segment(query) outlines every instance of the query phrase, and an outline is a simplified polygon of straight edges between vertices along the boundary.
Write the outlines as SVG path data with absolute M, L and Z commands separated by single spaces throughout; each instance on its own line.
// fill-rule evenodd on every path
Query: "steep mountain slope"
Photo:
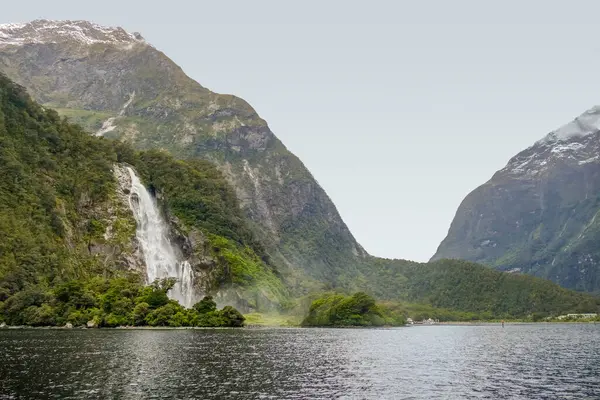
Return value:
M 112 171 L 116 156 L 106 141 L 100 141 L 87 135 L 78 128 L 62 121 L 56 112 L 44 110 L 32 101 L 23 90 L 0 75 L 0 208 L 0 291 L 7 295 L 18 291 L 30 284 L 101 274 L 107 272 L 107 265 L 112 271 L 142 268 L 133 255 L 136 250 L 132 239 L 135 233 L 135 224 L 127 205 L 121 196 Z
M 593 292 L 600 290 L 600 218 L 596 218 L 600 210 L 600 107 L 594 107 L 570 123 L 551 133 L 514 157 L 486 183 L 473 191 L 462 201 L 447 235 L 432 259 L 451 258 L 460 258 L 488 264 L 501 270 L 520 271 L 549 279 L 567 288 Z
M 336 285 L 339 274 L 353 268 L 366 254 L 350 233 L 330 199 L 304 166 L 273 134 L 268 126 L 246 102 L 234 96 L 213 93 L 185 75 L 183 71 L 162 53 L 150 45 L 138 34 L 130 34 L 119 28 L 107 28 L 83 21 L 50 21 L 40 20 L 27 24 L 0 25 L 0 69 L 17 82 L 25 86 L 36 100 L 79 123 L 97 135 L 129 141 L 138 149 L 161 148 L 183 159 L 202 158 L 216 163 L 234 186 L 245 212 L 253 221 L 255 230 L 273 258 L 283 267 L 291 286 L 310 286 L 306 276 Z
M 91 136 L 80 128 L 60 118 L 55 111 L 43 108 L 30 99 L 25 90 L 0 74 L 0 222 L 0 310 L 4 301 L 24 291 L 39 293 L 73 279 L 88 280 L 98 276 L 110 277 L 134 274 L 142 283 L 146 275 L 146 266 L 136 234 L 136 223 L 131 210 L 131 183 L 122 171 L 124 161 L 136 167 L 157 197 L 171 223 L 170 239 L 182 253 L 181 258 L 190 264 L 197 294 L 215 294 L 220 301 L 239 304 L 245 309 L 258 308 L 265 309 L 286 300 L 286 292 L 239 208 L 235 193 L 218 170 L 208 162 L 184 163 L 158 151 L 136 152 L 126 145 Z

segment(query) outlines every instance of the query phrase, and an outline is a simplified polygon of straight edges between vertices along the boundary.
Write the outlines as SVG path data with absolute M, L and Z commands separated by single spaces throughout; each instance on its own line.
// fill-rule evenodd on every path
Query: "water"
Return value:
M 427 326 L 391 329 L 294 329 L 180 330 L 0 330 L 0 398 L 127 399 L 400 399 L 600 399 L 600 325 L 540 324 L 535 325 L 479 326 Z
M 131 168 L 127 168 L 131 179 L 131 191 L 129 202 L 137 223 L 136 236 L 140 244 L 147 270 L 147 278 L 149 283 L 158 278 L 173 277 L 177 278 L 177 282 L 168 295 L 186 307 L 191 307 L 195 299 L 193 284 L 193 274 L 189 262 L 180 260 L 178 249 L 169 241 L 170 233 L 169 226 L 163 219 L 154 199 Z

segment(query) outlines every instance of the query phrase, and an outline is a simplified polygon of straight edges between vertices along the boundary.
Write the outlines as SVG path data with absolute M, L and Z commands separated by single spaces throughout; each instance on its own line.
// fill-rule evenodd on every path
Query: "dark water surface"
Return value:
M 554 399 L 600 399 L 600 324 L 540 324 L 534 325 L 480 326 L 427 326 L 392 329 L 253 329 L 231 330 L 0 330 L 0 399 L 31 398 L 91 399 L 97 398 L 134 399 L 330 399 L 337 398 L 360 399 L 465 399 L 469 398 Z

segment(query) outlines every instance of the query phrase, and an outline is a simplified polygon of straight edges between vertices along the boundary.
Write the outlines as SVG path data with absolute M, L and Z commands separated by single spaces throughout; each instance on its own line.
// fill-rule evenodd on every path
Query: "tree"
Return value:
M 145 302 L 142 302 L 137 304 L 134 308 L 132 317 L 134 325 L 139 326 L 147 325 L 146 324 L 146 318 L 150 310 L 150 308 L 149 304 Z
M 213 299 L 212 296 L 205 296 L 202 300 L 193 305 L 193 308 L 200 314 L 204 314 L 215 311 L 217 307 L 216 303 Z
M 225 319 L 227 326 L 232 327 L 241 327 L 244 325 L 245 317 L 236 309 L 230 306 L 225 306 L 220 312 L 221 316 Z

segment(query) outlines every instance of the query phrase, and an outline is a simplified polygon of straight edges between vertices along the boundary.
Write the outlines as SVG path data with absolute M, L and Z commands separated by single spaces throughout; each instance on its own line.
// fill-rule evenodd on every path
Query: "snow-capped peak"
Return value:
M 73 41 L 82 44 L 89 45 L 97 43 L 106 43 L 115 44 L 123 46 L 131 46 L 137 43 L 145 43 L 145 41 L 139 33 L 130 33 L 119 27 L 106 27 L 86 21 L 59 21 L 45 20 L 41 19 L 26 23 L 20 23 L 0 24 L 0 47 L 13 46 L 17 46 L 34 43 L 56 43 Z
M 594 106 L 569 123 L 554 131 L 545 136 L 540 142 L 547 142 L 566 141 L 572 138 L 586 136 L 600 131 L 600 106 Z
M 571 122 L 550 133 L 530 147 L 518 154 L 510 160 L 505 168 L 500 171 L 521 177 L 534 177 L 554 166 L 557 162 L 561 165 L 581 166 L 592 163 L 596 164 L 600 163 L 600 106 L 596 106 L 588 110 Z

